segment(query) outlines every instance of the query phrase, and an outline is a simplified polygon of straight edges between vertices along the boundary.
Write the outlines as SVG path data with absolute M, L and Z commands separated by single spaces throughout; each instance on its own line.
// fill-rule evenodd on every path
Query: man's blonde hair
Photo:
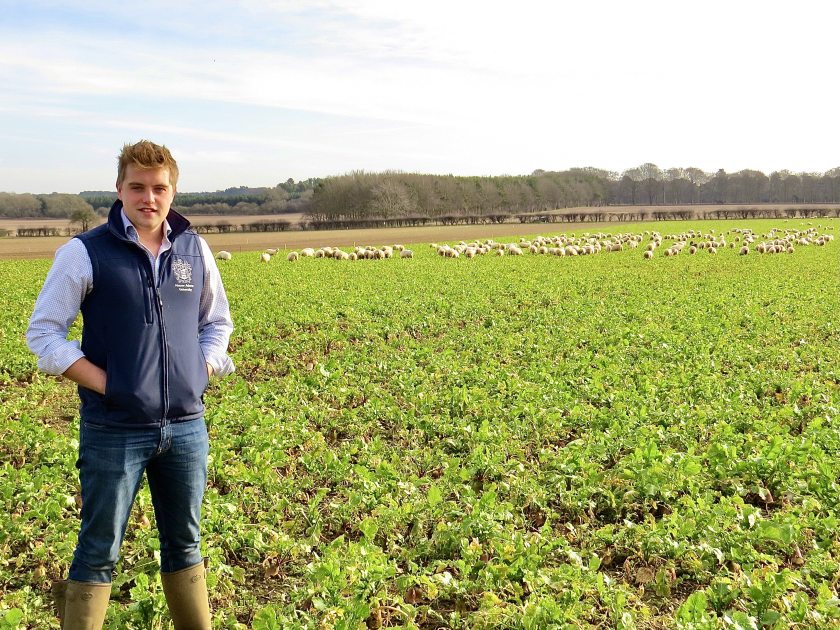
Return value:
M 141 169 L 149 169 L 166 168 L 169 172 L 170 183 L 174 188 L 177 183 L 179 172 L 177 164 L 167 147 L 163 145 L 158 145 L 148 140 L 142 140 L 134 144 L 125 144 L 118 158 L 118 171 L 117 186 L 121 185 L 125 177 L 128 165 L 133 165 Z

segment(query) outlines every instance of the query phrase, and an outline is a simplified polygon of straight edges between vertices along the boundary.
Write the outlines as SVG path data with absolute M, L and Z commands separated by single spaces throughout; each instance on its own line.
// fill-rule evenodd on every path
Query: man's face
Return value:
M 170 172 L 167 168 L 147 169 L 138 168 L 134 165 L 127 165 L 124 180 L 117 184 L 118 198 L 122 201 L 125 214 L 139 233 L 152 235 L 162 231 L 162 226 L 166 218 L 175 195 L 175 188 L 170 182 Z

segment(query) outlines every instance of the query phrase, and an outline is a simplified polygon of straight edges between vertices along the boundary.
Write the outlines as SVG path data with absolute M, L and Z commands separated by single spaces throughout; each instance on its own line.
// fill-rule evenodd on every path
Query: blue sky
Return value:
M 0 0 L 0 191 L 47 193 L 114 189 L 115 156 L 124 143 L 146 138 L 168 145 L 181 165 L 181 191 L 214 190 L 235 186 L 272 186 L 281 181 L 340 174 L 355 170 L 497 175 L 590 166 L 619 171 L 650 161 L 663 168 L 696 166 L 708 171 L 752 169 L 822 172 L 840 165 L 835 39 L 840 9 L 834 2 L 674 1 L 502 2 L 364 0 L 151 2 Z

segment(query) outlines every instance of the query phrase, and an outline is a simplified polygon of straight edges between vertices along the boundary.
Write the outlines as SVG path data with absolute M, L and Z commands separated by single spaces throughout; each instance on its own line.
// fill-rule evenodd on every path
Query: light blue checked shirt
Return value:
M 67 340 L 68 330 L 78 316 L 82 302 L 93 287 L 92 266 L 85 245 L 78 238 L 73 238 L 56 251 L 54 261 L 36 302 L 26 335 L 28 348 L 38 356 L 37 366 L 42 370 L 53 375 L 63 374 L 71 365 L 84 356 L 78 340 Z M 234 365 L 227 353 L 228 342 L 233 329 L 228 302 L 218 269 L 211 251 L 204 239 L 199 237 L 205 269 L 204 285 L 199 304 L 199 343 L 206 361 L 213 369 L 215 375 L 224 376 L 234 371 Z M 123 211 L 122 217 L 128 238 L 139 243 L 137 232 Z M 168 238 L 171 228 L 166 221 L 165 233 L 159 254 L 172 248 Z M 157 285 L 159 274 L 159 261 L 144 247 L 151 261 Z

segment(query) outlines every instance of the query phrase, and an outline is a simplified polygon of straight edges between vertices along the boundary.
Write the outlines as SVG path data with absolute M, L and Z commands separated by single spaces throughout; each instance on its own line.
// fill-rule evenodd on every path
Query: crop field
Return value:
M 220 264 L 236 327 L 230 346 L 237 373 L 212 383 L 205 397 L 211 450 L 203 526 L 215 627 L 269 629 L 466 628 L 826 628 L 840 625 L 840 274 L 836 219 L 650 224 L 605 228 L 603 232 L 648 233 L 639 248 L 562 258 L 548 255 L 441 257 L 427 243 L 410 245 L 414 258 L 346 261 L 309 258 L 287 263 L 283 251 L 263 265 L 257 252 L 237 253 Z M 49 584 L 67 572 L 78 525 L 78 413 L 74 385 L 38 372 L 24 342 L 25 328 L 50 260 L 0 260 L 0 286 L 5 306 L 0 345 L 0 627 L 58 628 L 49 605 Z M 106 628 L 170 628 L 157 567 L 158 545 L 148 490 L 141 489 L 114 580 Z M 794 253 L 738 255 L 740 246 L 665 257 L 669 234 L 691 230 L 736 238 L 733 228 L 754 230 L 758 242 L 771 230 L 807 230 L 836 237 L 825 245 L 796 245 Z M 650 261 L 641 255 L 653 229 L 666 237 Z

